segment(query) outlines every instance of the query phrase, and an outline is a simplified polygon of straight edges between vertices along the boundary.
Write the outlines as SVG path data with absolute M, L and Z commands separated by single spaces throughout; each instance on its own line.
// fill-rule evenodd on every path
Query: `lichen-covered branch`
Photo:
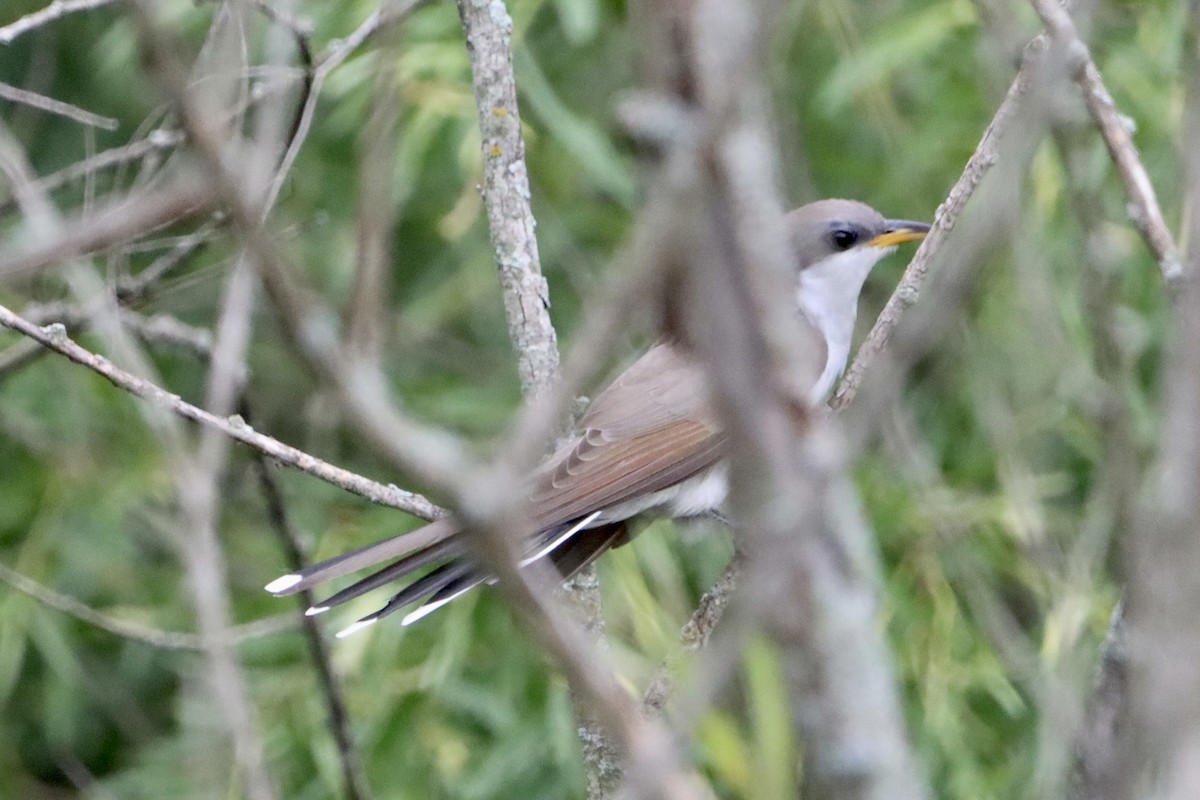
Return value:
M 502 0 L 457 0 L 471 62 L 483 156 L 483 194 L 487 211 L 490 238 L 499 272 L 510 336 L 517 350 L 519 375 L 525 396 L 537 396 L 559 380 L 559 359 L 556 335 L 549 317 L 548 289 L 540 265 L 520 121 L 511 50 L 512 20 Z

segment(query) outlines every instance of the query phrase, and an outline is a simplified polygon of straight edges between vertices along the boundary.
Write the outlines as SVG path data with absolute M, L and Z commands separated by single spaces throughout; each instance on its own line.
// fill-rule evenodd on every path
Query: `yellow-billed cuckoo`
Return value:
M 656 344 L 592 401 L 571 436 L 530 478 L 528 516 L 535 532 L 523 546 L 522 566 L 547 557 L 566 579 L 610 548 L 629 540 L 626 525 L 630 517 L 651 510 L 677 517 L 695 516 L 718 510 L 727 495 L 726 438 L 711 404 L 704 368 L 668 342 Z M 808 395 L 814 405 L 823 399 L 847 365 L 860 291 L 871 268 L 899 244 L 923 238 L 930 228 L 924 223 L 890 220 L 863 203 L 845 200 L 821 200 L 788 213 L 785 224 L 797 271 L 797 304 L 803 316 L 817 332 L 824 349 L 824 367 Z M 424 602 L 404 618 L 403 625 L 413 622 L 486 580 L 470 560 L 456 521 L 442 518 L 423 527 L 344 554 L 270 582 L 265 590 L 282 597 L 350 573 L 392 562 L 309 609 L 313 615 L 431 566 L 432 570 L 405 586 L 381 608 L 338 634 L 344 636 L 418 600 Z

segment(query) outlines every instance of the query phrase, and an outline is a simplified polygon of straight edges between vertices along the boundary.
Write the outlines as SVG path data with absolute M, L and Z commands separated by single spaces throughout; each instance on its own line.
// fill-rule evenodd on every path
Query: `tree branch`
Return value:
M 24 16 L 14 22 L 0 28 L 0 45 L 9 45 L 17 38 L 73 13 L 95 9 L 121 2 L 121 0 L 54 0 L 47 7 Z
M 501 0 L 488 3 L 458 0 L 457 4 L 471 64 L 475 99 L 481 138 L 484 201 L 487 212 L 489 233 L 497 266 L 510 337 L 515 350 L 522 390 L 528 402 L 550 395 L 561 380 L 556 333 L 549 315 L 548 286 L 541 270 L 521 126 L 511 45 L 512 20 Z M 587 793 L 589 798 L 608 798 L 621 779 L 620 758 L 613 745 L 586 708 L 580 708 L 578 732 L 587 769 Z M 593 566 L 589 566 L 565 585 L 565 595 L 598 643 L 604 631 L 600 590 Z
M 70 119 L 83 125 L 101 128 L 105 130 L 117 130 L 118 120 L 90 112 L 68 103 L 0 82 L 0 98 L 19 103 Z
M 845 409 L 854 399 L 861 383 L 872 363 L 887 347 L 894 329 L 909 308 L 916 303 L 935 254 L 941 249 L 961 214 L 987 174 L 999 159 L 999 144 L 1014 120 L 1019 117 L 1024 101 L 1044 64 L 1048 38 L 1044 35 L 1034 38 L 1025 48 L 1020 69 L 959 178 L 936 213 L 932 228 L 905 270 L 901 280 L 885 305 L 842 378 L 829 404 L 836 412 Z
M 109 360 L 82 347 L 69 338 L 63 325 L 52 324 L 44 328 L 37 326 L 5 307 L 0 305 L 0 324 L 37 342 L 43 347 L 58 353 L 102 376 L 115 386 L 174 414 L 213 429 L 280 462 L 377 504 L 394 508 L 427 520 L 444 516 L 444 511 L 423 496 L 402 490 L 393 485 L 384 485 L 331 464 L 268 436 L 256 432 L 238 416 L 219 417 L 188 403 L 177 396 L 112 364 Z
M 98 611 L 74 598 L 57 592 L 18 572 L 0 562 L 0 581 L 42 603 L 90 625 L 119 637 L 165 650 L 203 651 L 205 647 L 203 637 L 195 633 L 163 630 L 113 617 Z M 237 643 L 295 629 L 298 625 L 293 614 L 280 614 L 227 629 L 226 634 L 231 642 Z
M 1120 113 L 1106 88 L 1087 47 L 1080 38 L 1069 13 L 1055 0 L 1030 0 L 1056 44 L 1066 55 L 1068 69 L 1081 94 L 1122 180 L 1130 206 L 1131 217 L 1156 259 L 1165 281 L 1170 285 L 1182 276 L 1182 264 L 1178 248 L 1165 222 L 1151 182 L 1131 137 L 1133 123 Z

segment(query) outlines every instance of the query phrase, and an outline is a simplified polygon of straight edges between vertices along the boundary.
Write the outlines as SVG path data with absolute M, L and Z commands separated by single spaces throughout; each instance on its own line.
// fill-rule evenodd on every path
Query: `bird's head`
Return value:
M 786 219 L 791 245 L 798 269 L 802 271 L 832 259 L 854 273 L 865 267 L 863 275 L 882 257 L 894 251 L 896 246 L 903 243 L 923 239 L 930 229 L 928 224 L 905 220 L 890 220 L 866 204 L 851 200 L 829 199 L 807 204 L 789 213 Z

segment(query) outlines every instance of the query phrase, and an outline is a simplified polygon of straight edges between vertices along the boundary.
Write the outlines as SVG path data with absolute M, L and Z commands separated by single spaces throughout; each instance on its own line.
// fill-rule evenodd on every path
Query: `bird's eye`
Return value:
M 854 246 L 858 239 L 858 235 L 856 231 L 850 228 L 836 228 L 831 233 L 831 240 L 834 247 L 838 250 L 844 251 L 849 249 Z

